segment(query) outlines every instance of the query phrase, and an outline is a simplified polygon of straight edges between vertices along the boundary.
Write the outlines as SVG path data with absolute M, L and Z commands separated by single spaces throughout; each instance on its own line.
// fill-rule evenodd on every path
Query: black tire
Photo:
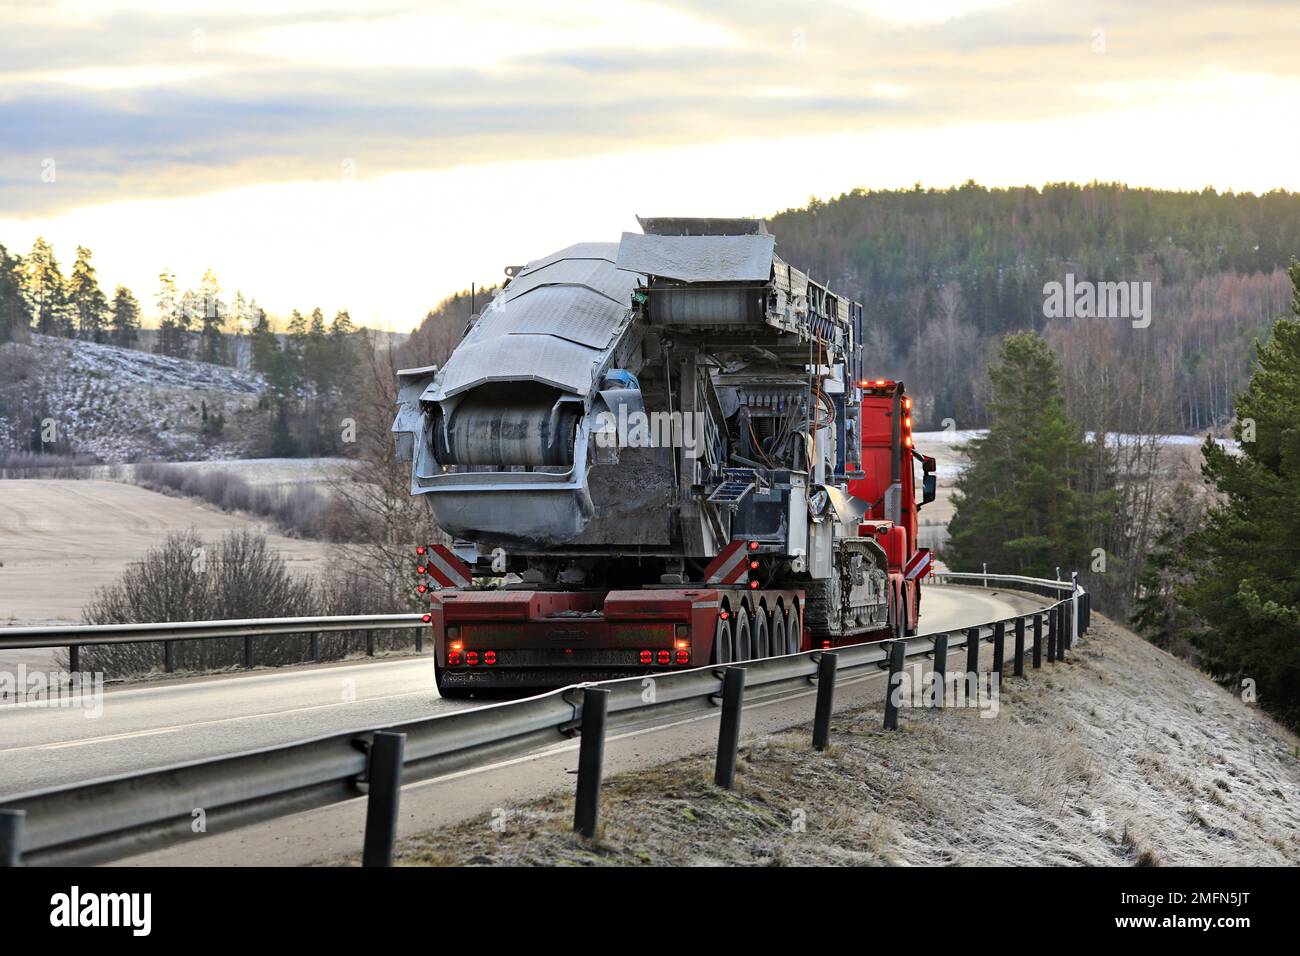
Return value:
M 772 611 L 769 635 L 770 645 L 770 656 L 784 656 L 790 653 L 787 641 L 786 618 L 784 610 L 779 606 Z
M 798 607 L 792 606 L 786 610 L 786 618 L 785 622 L 788 653 L 793 654 L 801 653 L 802 647 L 802 630 Z
M 752 620 L 752 643 L 755 660 L 772 656 L 772 652 L 770 640 L 770 628 L 767 613 L 761 606 L 755 609 Z
M 739 663 L 752 659 L 752 644 L 750 620 L 747 610 L 742 607 L 734 612 L 735 623 L 734 638 L 734 663 Z
M 713 665 L 726 665 L 734 662 L 734 652 L 730 622 L 719 617 L 717 622 L 711 658 Z
M 919 605 L 915 623 L 911 624 L 907 624 L 907 612 L 911 603 L 908 594 L 907 582 L 903 582 L 901 591 L 904 609 L 903 617 L 904 623 L 904 635 L 909 638 L 917 635 L 919 628 Z

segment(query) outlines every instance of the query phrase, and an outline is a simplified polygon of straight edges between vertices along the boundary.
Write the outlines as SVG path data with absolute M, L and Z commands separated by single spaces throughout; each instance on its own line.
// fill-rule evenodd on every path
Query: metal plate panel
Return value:
M 625 232 L 618 247 L 617 267 L 622 270 L 690 282 L 755 281 L 767 282 L 771 277 L 775 238 L 769 235 L 735 236 L 653 236 Z
M 630 307 L 630 297 L 639 280 L 638 275 L 616 270 L 608 259 L 561 259 L 521 273 L 509 284 L 502 294 L 507 302 L 512 303 L 535 289 L 556 286 L 581 286 L 597 292 L 624 307 Z
M 519 274 L 521 276 L 558 260 L 567 259 L 581 259 L 598 260 L 603 259 L 613 263 L 616 259 L 619 243 L 601 242 L 583 242 L 574 244 L 556 252 L 529 262 Z
M 538 381 L 584 396 L 592 387 L 592 374 L 627 324 L 632 292 L 640 277 L 616 270 L 613 260 L 617 247 L 614 243 L 580 243 L 530 263 L 490 304 L 420 398 L 425 401 L 440 401 L 489 381 Z
M 534 290 L 521 299 L 508 301 L 500 316 L 494 319 L 493 332 L 499 335 L 549 335 L 597 349 L 604 349 L 622 324 L 624 309 L 610 310 L 611 300 L 586 288 L 578 287 L 545 287 Z
M 424 400 L 440 400 L 489 381 L 538 381 L 578 394 L 585 394 L 591 386 L 592 370 L 602 352 L 549 335 L 511 334 L 493 336 L 471 343 L 462 343 L 444 367 L 445 374 L 425 392 Z

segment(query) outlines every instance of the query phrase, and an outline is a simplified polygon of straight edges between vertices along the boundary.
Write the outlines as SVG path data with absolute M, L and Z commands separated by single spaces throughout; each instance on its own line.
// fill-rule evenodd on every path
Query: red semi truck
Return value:
M 901 382 L 864 377 L 862 308 L 783 261 L 761 220 L 642 219 L 643 234 L 625 234 L 619 243 L 581 243 L 507 271 L 509 279 L 443 366 L 401 371 L 396 421 L 399 456 L 412 461 L 412 494 L 424 495 L 449 542 L 418 548 L 419 589 L 429 597 L 438 687 L 444 696 L 539 688 L 732 662 L 914 633 L 930 552 L 917 547 L 917 509 L 934 498 L 934 462 L 913 448 L 911 400 Z
M 418 569 L 429 597 L 437 685 L 444 696 L 461 697 L 491 689 L 534 689 L 766 657 L 916 633 L 922 581 L 930 572 L 930 551 L 917 547 L 918 507 L 934 498 L 934 459 L 916 453 L 911 440 L 911 401 L 900 381 L 860 381 L 862 392 L 860 462 L 862 476 L 848 481 L 848 493 L 867 506 L 857 532 L 883 548 L 888 579 L 886 620 L 837 633 L 815 633 L 805 620 L 809 587 L 782 586 L 772 573 L 771 548 L 757 540 L 735 540 L 706 566 L 700 580 L 687 585 L 652 583 L 617 589 L 536 588 L 524 585 L 471 584 L 475 571 L 444 544 L 417 548 Z M 888 517 L 886 498 L 896 486 L 899 508 L 895 518 Z M 922 470 L 923 497 L 918 501 L 915 476 L 918 464 Z

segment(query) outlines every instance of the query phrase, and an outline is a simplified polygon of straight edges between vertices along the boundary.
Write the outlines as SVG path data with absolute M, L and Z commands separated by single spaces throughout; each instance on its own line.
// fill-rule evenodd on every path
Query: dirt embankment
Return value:
M 998 717 L 981 717 L 978 710 L 903 710 L 899 732 L 883 733 L 879 707 L 837 714 L 831 751 L 811 752 L 806 728 L 769 737 L 743 750 L 735 792 L 711 787 L 712 758 L 698 757 L 606 781 L 599 839 L 584 841 L 571 834 L 572 794 L 565 793 L 401 842 L 399 865 L 804 865 L 817 864 L 988 865 L 1293 865 L 1300 862 L 1300 741 L 1261 712 L 1231 695 L 1188 666 L 1116 626 L 1101 620 L 1066 663 L 1003 682 Z

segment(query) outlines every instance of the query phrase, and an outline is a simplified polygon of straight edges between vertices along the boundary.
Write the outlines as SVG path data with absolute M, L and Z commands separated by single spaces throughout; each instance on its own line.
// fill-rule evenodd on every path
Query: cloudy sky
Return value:
M 422 3 L 393 0 L 0 0 L 0 243 L 24 252 L 38 234 L 52 241 L 67 271 L 78 242 L 93 248 L 103 284 L 125 283 L 150 305 L 164 266 L 190 286 L 211 266 L 228 292 L 243 288 L 275 315 L 296 307 L 344 308 L 365 324 L 407 330 L 440 298 L 461 287 L 497 281 L 503 268 L 580 240 L 614 240 L 642 215 L 763 215 L 857 187 L 944 186 L 973 178 L 990 186 L 1101 179 L 1176 189 L 1299 190 L 1300 6 L 1290 0 L 1091 2 L 1087 0 L 715 0 L 434 0 Z

